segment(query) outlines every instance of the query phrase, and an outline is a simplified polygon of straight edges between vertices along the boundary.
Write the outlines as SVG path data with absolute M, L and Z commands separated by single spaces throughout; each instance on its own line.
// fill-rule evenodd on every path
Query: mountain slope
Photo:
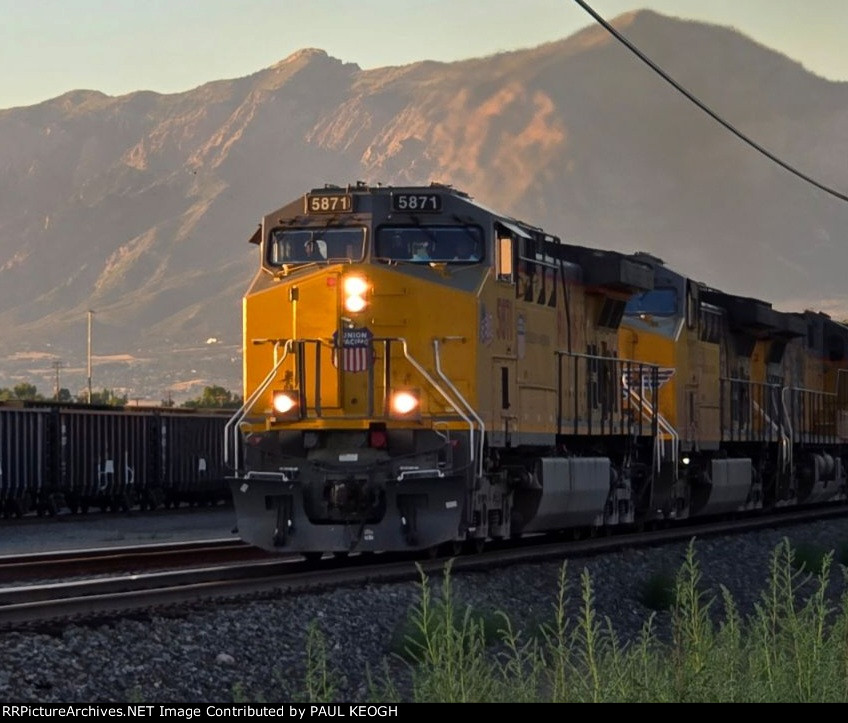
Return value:
M 446 183 L 574 242 L 625 251 L 650 250 L 674 266 L 728 291 L 765 298 L 781 308 L 817 308 L 839 315 L 848 313 L 844 284 L 846 205 L 789 173 L 746 145 L 667 84 L 602 29 L 594 27 L 541 47 L 448 64 L 429 61 L 366 71 L 308 48 L 248 77 L 216 81 L 174 96 L 142 92 L 114 98 L 92 91 L 76 91 L 34 106 L 0 111 L 0 330 L 6 342 L 0 355 L 0 387 L 30 380 L 46 393 L 53 388 L 53 361 L 63 362 L 63 385 L 78 392 L 85 383 L 87 309 L 94 309 L 94 384 L 153 399 L 190 394 L 205 384 L 240 385 L 240 297 L 256 267 L 255 249 L 246 243 L 263 213 L 325 182 Z M 845 163 L 848 84 L 829 82 L 732 30 L 640 11 L 619 17 L 615 26 L 679 82 L 734 126 L 786 161 L 836 189 L 848 189 Z

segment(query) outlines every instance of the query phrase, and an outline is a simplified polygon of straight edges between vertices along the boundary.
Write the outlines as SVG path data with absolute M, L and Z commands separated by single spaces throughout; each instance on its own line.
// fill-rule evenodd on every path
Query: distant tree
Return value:
M 129 400 L 127 395 L 118 396 L 113 390 L 104 388 L 99 392 L 93 391 L 91 397 L 91 404 L 96 405 L 121 406 L 125 406 Z M 77 396 L 76 401 L 80 403 L 87 403 L 87 392 Z
M 28 383 L 22 383 L 17 385 L 13 388 L 14 398 L 21 400 L 42 400 L 45 398 L 37 392 L 37 388 L 33 385 Z
M 70 391 L 66 388 L 60 388 L 57 401 L 66 403 L 74 401 Z
M 13 391 L 7 388 L 0 388 L 0 401 L 7 401 L 13 399 L 14 395 Z
M 195 399 L 189 400 L 183 403 L 181 407 L 188 408 L 238 408 L 241 404 L 241 397 L 226 389 L 220 386 L 215 385 L 205 387 L 201 396 Z

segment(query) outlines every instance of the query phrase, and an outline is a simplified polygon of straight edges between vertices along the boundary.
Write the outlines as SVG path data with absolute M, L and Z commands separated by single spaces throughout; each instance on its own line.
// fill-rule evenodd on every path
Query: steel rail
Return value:
M 744 533 L 761 529 L 848 516 L 848 506 L 831 506 L 824 508 L 784 511 L 776 515 L 758 515 L 683 526 L 672 526 L 577 540 L 552 539 L 546 536 L 528 537 L 518 545 L 492 544 L 486 551 L 454 557 L 426 557 L 395 554 L 353 555 L 344 559 L 327 556 L 317 563 L 276 556 L 239 563 L 102 578 L 0 588 L 0 630 L 28 629 L 73 622 L 91 622 L 158 610 L 164 606 L 185 614 L 199 603 L 242 602 L 328 590 L 342 586 L 419 581 L 422 575 L 435 576 L 443 573 L 450 562 L 452 572 L 487 571 L 506 566 L 614 553 L 621 550 L 663 545 L 692 539 Z

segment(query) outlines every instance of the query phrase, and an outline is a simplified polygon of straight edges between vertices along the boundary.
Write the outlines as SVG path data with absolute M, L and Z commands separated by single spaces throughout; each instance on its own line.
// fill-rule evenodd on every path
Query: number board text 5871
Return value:
M 309 214 L 326 214 L 349 213 L 353 212 L 353 202 L 351 194 L 310 194 L 305 196 L 305 212 Z
M 397 193 L 392 195 L 392 207 L 393 211 L 397 211 L 410 213 L 425 212 L 436 213 L 442 211 L 442 197 L 437 194 L 415 194 Z

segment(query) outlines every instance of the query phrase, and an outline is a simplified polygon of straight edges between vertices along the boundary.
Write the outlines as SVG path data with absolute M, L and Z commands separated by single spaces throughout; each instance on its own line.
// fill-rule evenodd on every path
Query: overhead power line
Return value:
M 583 0 L 574 0 L 579 5 L 613 36 L 666 81 L 687 98 L 715 120 L 743 141 L 762 154 L 791 173 L 823 191 L 844 201 L 848 201 L 848 196 L 819 182 L 790 165 L 751 139 L 725 120 L 667 74 L 614 28 Z

